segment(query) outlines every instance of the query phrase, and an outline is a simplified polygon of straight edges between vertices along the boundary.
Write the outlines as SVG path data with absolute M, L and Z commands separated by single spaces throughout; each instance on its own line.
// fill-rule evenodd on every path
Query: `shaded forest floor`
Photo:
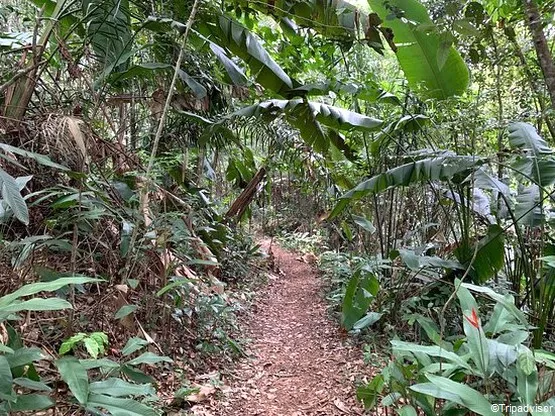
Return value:
M 323 280 L 318 278 L 314 269 L 295 255 L 273 244 L 271 248 L 278 273 L 270 276 L 269 283 L 261 294 L 244 328 L 247 337 L 251 339 L 247 357 L 236 365 L 222 390 L 223 397 L 214 397 L 210 404 L 196 405 L 192 410 L 194 415 L 251 416 L 261 415 L 270 416 L 362 415 L 361 405 L 355 400 L 355 381 L 371 370 L 364 366 L 360 349 L 348 344 L 348 339 L 336 324 L 329 319 L 326 312 L 326 302 L 321 298 Z M 263 248 L 268 250 L 270 241 L 264 241 Z

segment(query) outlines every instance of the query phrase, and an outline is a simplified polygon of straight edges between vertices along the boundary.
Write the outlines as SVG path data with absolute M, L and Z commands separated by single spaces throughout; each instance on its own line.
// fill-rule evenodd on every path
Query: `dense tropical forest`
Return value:
M 162 415 L 288 415 L 555 415 L 555 61 L 555 2 L 548 0 L 229 0 L 0 0 L 0 414 L 149 416 Z

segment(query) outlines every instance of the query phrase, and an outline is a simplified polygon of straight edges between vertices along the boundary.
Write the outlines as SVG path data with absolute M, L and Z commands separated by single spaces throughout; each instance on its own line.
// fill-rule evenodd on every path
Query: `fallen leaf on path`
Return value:
M 190 395 L 186 397 L 185 398 L 186 401 L 191 402 L 198 403 L 206 400 L 215 392 L 215 388 L 213 386 L 207 385 L 203 385 L 205 386 L 199 386 L 199 391 Z
M 337 409 L 347 414 L 349 414 L 349 410 L 345 405 L 340 399 L 335 399 L 333 403 Z

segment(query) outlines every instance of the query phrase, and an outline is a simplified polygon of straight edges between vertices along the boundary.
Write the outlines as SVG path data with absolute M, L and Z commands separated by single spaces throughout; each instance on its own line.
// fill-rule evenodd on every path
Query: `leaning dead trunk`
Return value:
M 537 56 L 551 100 L 552 106 L 555 106 L 555 66 L 549 45 L 545 36 L 543 28 L 541 16 L 537 4 L 535 0 L 524 0 L 525 13 L 526 15 L 528 25 L 531 32 Z
M 245 188 L 238 197 L 233 203 L 227 212 L 226 217 L 230 219 L 234 217 L 241 218 L 245 211 L 252 201 L 255 195 L 259 185 L 265 177 L 266 173 L 266 169 L 263 167 L 261 167 Z

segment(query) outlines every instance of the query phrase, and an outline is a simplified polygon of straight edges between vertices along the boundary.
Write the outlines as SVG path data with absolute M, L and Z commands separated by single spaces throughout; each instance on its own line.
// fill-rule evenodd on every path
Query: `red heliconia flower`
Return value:
M 480 325 L 479 323 L 479 319 L 475 309 L 473 308 L 471 312 L 471 316 L 470 317 L 464 316 L 471 325 L 478 329 Z

